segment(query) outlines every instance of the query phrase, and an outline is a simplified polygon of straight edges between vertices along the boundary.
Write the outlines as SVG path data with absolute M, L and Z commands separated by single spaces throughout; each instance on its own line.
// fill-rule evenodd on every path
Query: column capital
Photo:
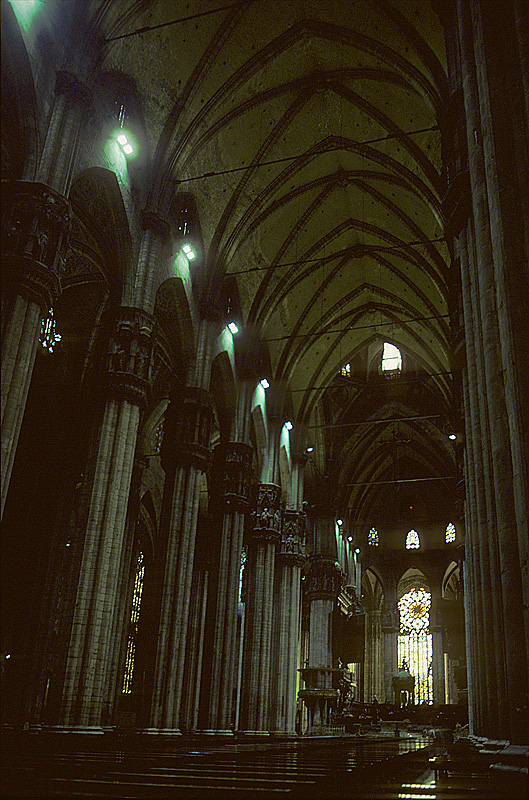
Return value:
M 170 233 L 170 224 L 155 212 L 147 211 L 143 210 L 141 214 L 142 230 L 145 231 L 151 231 L 166 239 Z
M 317 555 L 309 557 L 311 564 L 309 573 L 306 580 L 305 594 L 309 600 L 323 599 L 336 600 L 340 591 L 343 575 L 341 568 L 337 562 L 329 558 L 322 556 Z
M 297 566 L 302 566 L 304 559 L 303 548 L 305 529 L 305 515 L 301 512 L 289 510 L 283 512 L 282 519 L 282 526 L 280 547 L 278 553 L 278 558 L 281 563 Z
M 213 407 L 212 396 L 210 392 L 199 387 L 183 386 L 175 391 L 165 415 L 165 432 L 162 447 L 162 465 L 166 469 L 171 466 L 179 466 L 184 467 L 191 466 L 204 471 L 209 464 L 210 456 L 210 438 L 213 415 Z
M 152 382 L 152 366 L 155 320 L 151 315 L 139 308 L 121 307 L 117 313 L 112 332 L 109 338 L 104 364 L 104 371 L 111 392 L 128 399 L 140 405 L 146 401 Z
M 264 483 L 260 483 L 252 488 L 252 493 L 253 507 L 251 513 L 251 534 L 254 539 L 265 539 L 275 542 L 279 541 L 281 533 L 281 511 L 280 507 L 281 493 L 281 487 L 275 484 Z
M 65 95 L 70 102 L 74 103 L 78 103 L 87 107 L 92 103 L 92 94 L 89 88 L 84 84 L 71 72 L 64 70 L 58 70 L 56 73 L 55 94 L 59 95 Z
M 398 629 L 398 611 L 396 602 L 392 601 L 385 601 L 381 621 L 381 628 L 384 633 L 395 633 Z
M 5 189 L 7 209 L 2 218 L 2 243 L 4 264 L 8 282 L 12 284 L 14 290 L 23 293 L 30 301 L 38 303 L 46 313 L 60 294 L 65 255 L 71 228 L 71 207 L 68 200 L 45 184 L 35 182 L 15 181 Z
M 222 498 L 228 511 L 244 511 L 248 508 L 250 500 L 249 495 L 249 490 L 252 472 L 253 447 L 245 442 L 230 441 L 226 445 L 224 464 Z

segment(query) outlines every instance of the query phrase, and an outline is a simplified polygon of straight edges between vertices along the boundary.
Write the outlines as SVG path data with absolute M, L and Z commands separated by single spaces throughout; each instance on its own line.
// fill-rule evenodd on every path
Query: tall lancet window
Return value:
M 429 615 L 431 603 L 431 594 L 425 589 L 421 587 L 412 589 L 405 594 L 398 602 L 400 621 L 398 641 L 398 663 L 406 662 L 410 673 L 415 679 L 415 703 L 431 702 L 433 698 L 432 663 L 433 652 L 432 645 L 432 637 L 429 627 Z
M 136 642 L 140 612 L 145 568 L 144 565 L 144 554 L 139 550 L 137 558 L 134 580 L 133 594 L 126 654 L 124 675 L 123 679 L 122 692 L 126 694 L 131 694 L 134 669 Z
M 52 353 L 57 342 L 61 341 L 61 335 L 56 332 L 56 322 L 53 308 L 50 308 L 47 318 L 41 320 L 41 328 L 39 337 L 39 341 L 42 347 Z
M 406 549 L 420 549 L 420 540 L 417 531 L 412 529 L 407 533 L 405 545 Z
M 378 532 L 374 527 L 369 530 L 368 535 L 368 545 L 373 546 L 379 546 L 379 537 Z

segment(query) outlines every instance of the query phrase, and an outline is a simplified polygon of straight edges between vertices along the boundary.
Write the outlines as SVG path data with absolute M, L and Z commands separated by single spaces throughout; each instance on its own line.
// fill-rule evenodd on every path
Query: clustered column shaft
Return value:
M 121 606 L 118 595 L 122 573 L 125 542 L 126 517 L 141 406 L 149 389 L 154 323 L 153 318 L 138 309 L 120 309 L 113 334 L 110 339 L 105 366 L 105 373 L 111 398 L 106 404 L 98 440 L 89 511 L 66 669 L 61 718 L 64 726 L 101 727 L 103 708 L 108 695 L 113 658 L 113 640 L 117 630 L 115 615 Z
M 241 728 L 248 733 L 257 733 L 269 730 L 269 696 L 272 619 L 275 563 L 276 548 L 279 541 L 281 528 L 280 489 L 278 485 L 261 483 L 256 486 L 251 518 L 251 538 L 248 549 L 246 569 L 247 603 L 244 645 L 243 683 L 241 709 Z
M 180 402 L 181 419 L 173 445 L 174 449 L 172 456 L 175 461 L 174 479 L 167 545 L 166 561 L 150 725 L 151 730 L 165 732 L 180 732 L 180 714 L 187 635 L 187 626 L 191 591 L 200 487 L 209 456 L 209 441 L 212 417 L 212 405 L 210 393 L 200 388 L 186 387 Z
M 223 495 L 222 499 L 224 507 L 222 525 L 214 640 L 211 691 L 208 720 L 208 730 L 218 732 L 230 732 L 232 723 L 232 701 L 235 677 L 237 614 L 238 608 L 239 580 L 245 516 L 249 506 L 248 492 L 251 474 L 251 463 L 253 448 L 245 442 L 228 442 L 225 458 Z

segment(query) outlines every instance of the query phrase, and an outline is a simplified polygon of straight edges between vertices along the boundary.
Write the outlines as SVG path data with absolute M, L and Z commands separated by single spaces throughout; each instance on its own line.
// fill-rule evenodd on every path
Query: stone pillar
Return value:
M 340 590 L 343 575 L 337 561 L 324 555 L 317 554 L 310 557 L 311 565 L 306 581 L 306 594 L 310 607 L 308 665 L 300 670 L 306 687 L 298 693 L 308 708 L 308 734 L 317 734 L 329 729 L 331 721 L 331 713 L 335 708 L 339 696 L 338 683 L 343 671 L 333 667 L 332 636 L 332 622 L 334 606 Z
M 433 699 L 434 703 L 444 704 L 446 702 L 445 691 L 445 680 L 444 657 L 442 627 L 441 608 L 441 592 L 439 586 L 433 586 L 431 591 L 432 595 L 431 599 L 430 616 L 430 632 L 432 636 L 432 665 Z
M 198 728 L 198 719 L 204 648 L 205 624 L 208 595 L 210 582 L 211 560 L 210 556 L 211 546 L 210 534 L 213 526 L 213 520 L 209 517 L 198 526 L 188 619 L 185 668 L 183 679 L 182 705 L 180 719 L 181 731 L 196 732 Z
M 280 486 L 269 483 L 260 483 L 255 487 L 251 519 L 250 539 L 247 558 L 246 607 L 242 700 L 241 705 L 241 729 L 248 733 L 263 733 L 269 731 L 270 721 L 269 699 L 270 673 L 275 556 L 281 533 Z
M 398 670 L 397 661 L 398 654 L 397 641 L 399 626 L 399 617 L 398 610 L 395 598 L 385 600 L 382 615 L 381 624 L 381 628 L 384 638 L 384 701 L 391 703 L 394 701 L 393 685 L 392 681 Z
M 1 436 L 1 468 L 2 514 L 6 498 L 35 359 L 42 322 L 59 296 L 61 277 L 70 229 L 71 211 L 69 201 L 43 184 L 18 181 L 6 193 L 7 210 L 2 221 L 2 254 L 5 302 L 8 307 L 3 326 L 1 390 L 2 431 Z
M 186 387 L 177 401 L 173 400 L 178 421 L 173 432 L 174 441 L 165 443 L 166 454 L 172 448 L 174 482 L 170 513 L 163 593 L 162 598 L 150 723 L 147 732 L 179 734 L 184 670 L 195 544 L 201 481 L 209 459 L 209 445 L 212 417 L 212 399 L 210 393 L 200 388 Z M 170 428 L 166 426 L 165 438 L 170 434 Z
M 244 525 L 249 506 L 249 489 L 253 452 L 252 446 L 243 442 L 232 441 L 226 447 L 224 466 L 223 487 L 221 499 L 223 510 L 220 556 L 218 570 L 218 586 L 215 619 L 211 689 L 207 728 L 207 733 L 232 733 L 232 702 L 235 685 L 235 668 L 237 657 L 237 624 L 239 581 Z
M 113 640 L 116 635 L 115 616 L 120 610 L 119 591 L 124 554 L 126 517 L 140 414 L 140 407 L 145 401 L 150 384 L 154 323 L 153 318 L 139 309 L 121 308 L 107 350 L 104 373 L 109 399 L 106 404 L 100 429 L 91 488 L 91 496 L 65 675 L 61 716 L 62 726 L 89 731 L 101 731 L 103 707 L 108 696 L 112 669 Z
M 467 125 L 467 139 L 473 216 L 472 243 L 475 254 L 474 282 L 478 296 L 477 315 L 483 364 L 479 393 L 485 400 L 486 419 L 489 429 L 491 481 L 494 506 L 490 532 L 481 531 L 476 545 L 479 563 L 490 581 L 494 614 L 502 617 L 500 626 L 494 626 L 495 643 L 489 639 L 486 644 L 494 649 L 497 691 L 481 702 L 483 733 L 497 737 L 514 738 L 523 736 L 522 716 L 518 710 L 527 705 L 528 611 L 527 596 L 529 592 L 527 512 L 529 491 L 527 479 L 528 423 L 523 409 L 528 401 L 527 389 L 516 372 L 518 364 L 523 364 L 525 343 L 523 328 L 528 312 L 529 291 L 527 273 L 527 150 L 520 146 L 522 94 L 516 87 L 520 77 L 514 3 L 505 3 L 499 17 L 499 9 L 476 0 L 469 4 L 457 1 L 463 91 Z M 486 668 L 486 662 L 479 662 L 479 672 Z M 504 46 L 498 49 L 498 34 Z M 506 61 L 514 68 L 507 72 Z
M 271 732 L 295 735 L 298 652 L 300 629 L 301 569 L 304 559 L 303 552 L 305 524 L 305 515 L 297 511 L 283 511 L 281 541 L 277 556 L 276 570 L 277 576 L 274 603 L 274 612 L 276 631 L 272 664 L 271 701 Z

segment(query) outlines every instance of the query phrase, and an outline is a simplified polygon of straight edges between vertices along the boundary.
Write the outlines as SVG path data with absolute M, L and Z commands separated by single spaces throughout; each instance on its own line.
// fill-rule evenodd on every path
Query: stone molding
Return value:
M 308 600 L 325 599 L 336 600 L 340 592 L 341 588 L 343 574 L 339 564 L 335 561 L 323 556 L 315 555 L 310 558 L 311 564 L 310 570 L 305 583 L 305 593 Z
M 253 447 L 247 443 L 232 441 L 227 444 L 224 464 L 223 481 L 223 500 L 230 510 L 244 511 L 248 508 L 250 501 L 249 492 L 252 470 Z
M 305 515 L 300 512 L 289 510 L 291 511 L 284 511 L 282 517 L 282 529 L 280 547 L 278 553 L 278 558 L 281 563 L 301 567 L 304 561 L 303 547 L 305 528 Z
M 104 370 L 112 393 L 130 400 L 140 405 L 146 401 L 151 389 L 155 318 L 141 309 L 123 307 L 118 311 L 112 332 L 109 339 L 104 366 Z
M 281 533 L 281 510 L 280 506 L 281 496 L 281 487 L 275 484 L 260 483 L 253 487 L 251 518 L 251 536 L 256 539 L 266 540 L 277 543 L 280 539 Z
M 16 291 L 25 295 L 30 301 L 38 303 L 45 313 L 53 306 L 61 292 L 61 280 L 71 227 L 71 207 L 68 200 L 44 184 L 32 182 L 17 181 L 5 192 L 8 196 L 8 207 L 2 219 L 2 244 L 4 264 Z

